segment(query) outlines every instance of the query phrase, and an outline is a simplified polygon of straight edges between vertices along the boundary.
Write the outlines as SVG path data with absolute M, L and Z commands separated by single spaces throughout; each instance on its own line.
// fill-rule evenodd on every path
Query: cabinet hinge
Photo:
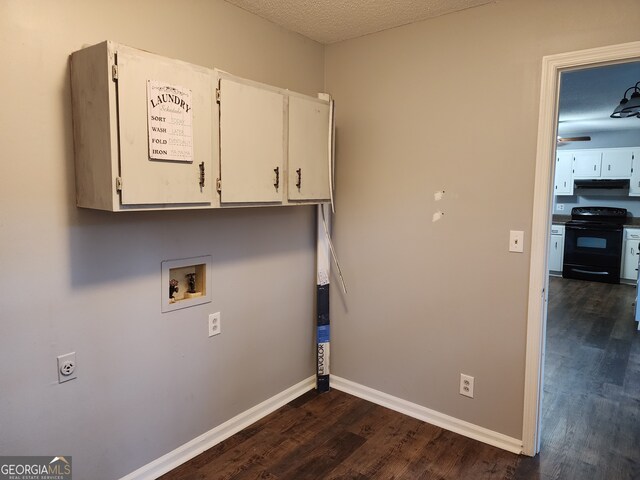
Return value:
M 216 181 L 216 189 L 219 194 L 221 193 L 221 181 L 219 177 Z
M 118 66 L 116 65 L 112 65 L 112 79 L 113 81 L 117 81 L 118 79 Z
M 216 94 L 215 92 L 216 97 L 216 101 L 219 105 L 220 103 L 220 99 L 221 97 L 220 92 L 220 88 L 216 88 Z
M 122 190 L 122 182 L 121 177 L 116 177 L 116 190 L 117 192 L 121 192 Z

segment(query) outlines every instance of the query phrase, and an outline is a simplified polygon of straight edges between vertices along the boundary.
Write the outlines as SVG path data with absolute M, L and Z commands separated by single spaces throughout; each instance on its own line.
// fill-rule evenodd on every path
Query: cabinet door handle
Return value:
M 302 173 L 301 168 L 299 168 L 296 170 L 297 176 L 297 181 L 296 186 L 300 192 L 301 186 L 301 179 Z
M 608 171 L 612 170 L 611 169 L 611 165 L 609 163 L 608 167 Z
M 205 167 L 204 162 L 201 162 L 199 165 L 200 173 L 199 180 L 199 184 L 201 188 L 204 188 L 205 184 Z
M 594 163 L 593 167 L 594 173 L 596 170 L 596 166 Z
M 279 187 L 279 167 L 274 168 L 275 178 L 274 186 L 276 190 L 277 191 Z

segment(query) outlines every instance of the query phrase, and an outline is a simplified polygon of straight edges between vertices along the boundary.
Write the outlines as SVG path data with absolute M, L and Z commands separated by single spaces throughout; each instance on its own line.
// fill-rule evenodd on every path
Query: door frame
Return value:
M 531 245 L 526 349 L 523 423 L 523 454 L 533 456 L 540 451 L 541 409 L 543 388 L 544 356 L 548 293 L 548 251 L 552 212 L 553 176 L 555 168 L 554 156 L 556 148 L 559 83 L 560 73 L 564 71 L 640 60 L 640 41 L 622 44 L 546 56 L 542 60 L 542 71 L 535 174 Z

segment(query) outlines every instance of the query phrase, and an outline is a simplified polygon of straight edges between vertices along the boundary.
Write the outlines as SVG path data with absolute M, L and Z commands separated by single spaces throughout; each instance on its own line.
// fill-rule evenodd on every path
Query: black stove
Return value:
M 563 271 L 563 277 L 610 283 L 619 283 L 622 251 L 623 227 L 627 218 L 627 210 L 623 208 L 607 207 L 597 207 L 574 207 L 571 212 L 571 220 L 566 223 Z

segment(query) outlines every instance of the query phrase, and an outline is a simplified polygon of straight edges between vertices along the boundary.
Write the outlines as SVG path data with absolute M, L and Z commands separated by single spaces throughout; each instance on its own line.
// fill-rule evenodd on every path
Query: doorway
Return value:
M 557 126 L 559 93 L 559 81 L 561 73 L 583 68 L 588 68 L 640 60 L 640 41 L 626 44 L 568 53 L 544 57 L 542 64 L 542 82 L 538 132 L 531 249 L 525 378 L 523 436 L 523 453 L 533 456 L 540 451 L 541 433 L 541 414 L 543 390 L 545 341 L 549 295 L 548 258 L 549 236 L 552 217 L 552 195 L 555 149 L 558 132 Z

